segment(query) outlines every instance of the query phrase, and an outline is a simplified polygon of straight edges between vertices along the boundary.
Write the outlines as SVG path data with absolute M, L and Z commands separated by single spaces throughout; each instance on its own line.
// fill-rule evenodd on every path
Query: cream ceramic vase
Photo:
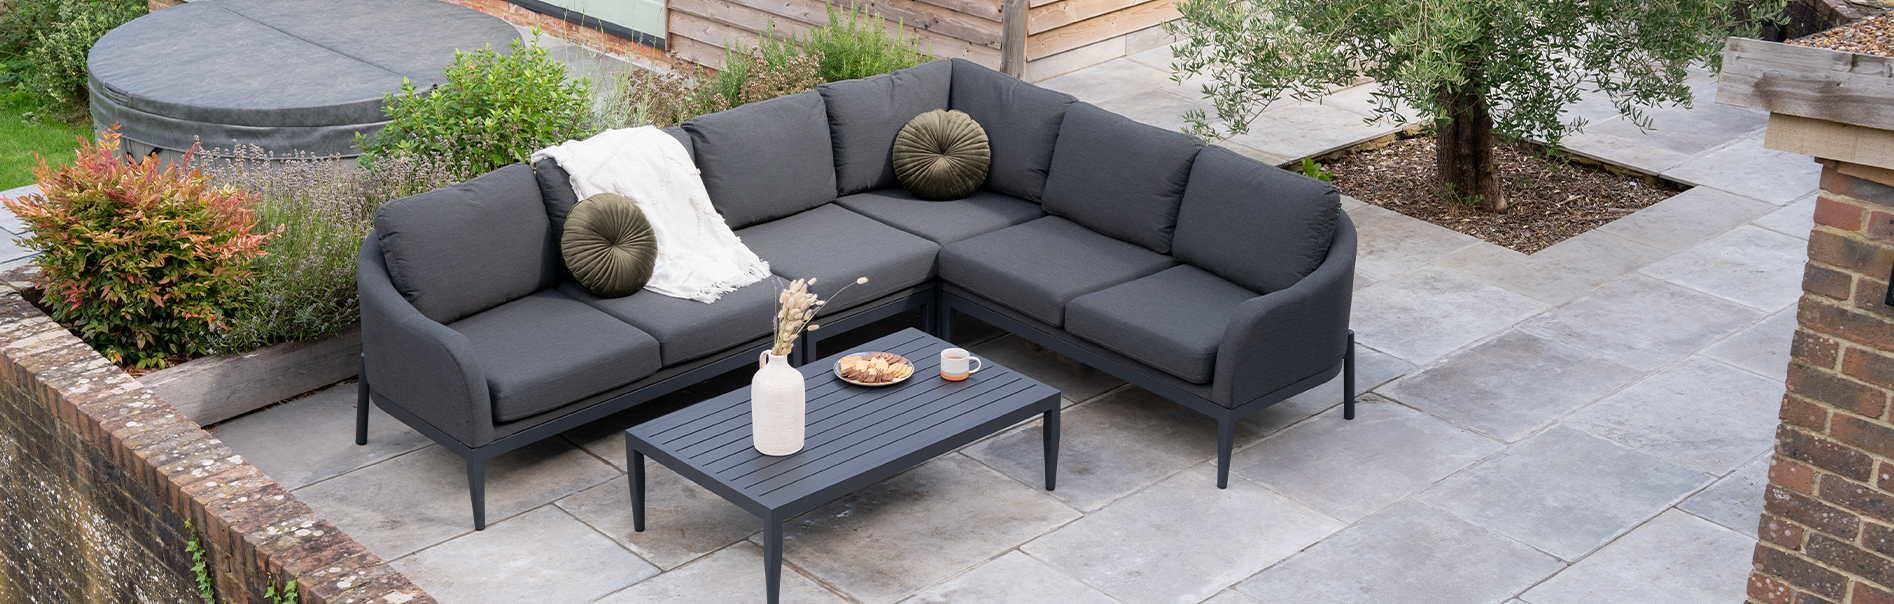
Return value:
M 776 355 L 764 350 L 759 360 L 761 367 L 753 378 L 751 395 L 754 447 L 764 455 L 781 456 L 799 452 L 804 446 L 805 396 L 803 375 L 790 365 L 785 355 Z

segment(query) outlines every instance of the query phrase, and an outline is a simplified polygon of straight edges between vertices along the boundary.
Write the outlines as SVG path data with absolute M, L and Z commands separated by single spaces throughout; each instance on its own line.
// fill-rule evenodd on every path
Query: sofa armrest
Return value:
M 1356 232 L 1346 213 L 1340 216 L 1328 256 L 1316 270 L 1288 288 L 1245 301 L 1228 326 L 1216 358 L 1212 393 L 1219 403 L 1235 407 L 1333 367 L 1342 360 L 1346 347 L 1356 254 Z
M 391 280 L 376 234 L 370 233 L 364 241 L 357 263 L 358 294 L 360 303 L 365 376 L 372 391 L 471 448 L 491 443 L 494 434 L 491 401 L 485 377 L 475 358 L 471 345 L 463 335 L 423 315 L 399 294 Z

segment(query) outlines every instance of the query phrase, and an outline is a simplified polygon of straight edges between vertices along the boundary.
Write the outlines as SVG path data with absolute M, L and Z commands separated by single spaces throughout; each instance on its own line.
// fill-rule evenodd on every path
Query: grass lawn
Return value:
M 53 120 L 42 121 L 26 117 L 27 113 L 37 109 L 37 104 L 23 93 L 11 92 L 0 96 L 0 191 L 35 183 L 32 171 L 38 164 L 37 154 L 57 163 L 71 162 L 71 152 L 77 145 L 76 137 L 90 134 L 88 127 L 67 125 Z

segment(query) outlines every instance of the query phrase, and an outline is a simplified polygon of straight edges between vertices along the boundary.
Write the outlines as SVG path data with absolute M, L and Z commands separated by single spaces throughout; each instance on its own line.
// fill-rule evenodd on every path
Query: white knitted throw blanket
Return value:
M 699 173 L 685 148 L 670 135 L 652 126 L 609 130 L 582 141 L 571 141 L 533 153 L 532 160 L 552 158 L 570 175 L 571 186 L 581 200 L 603 193 L 614 193 L 635 202 L 649 221 L 657 242 L 657 257 L 653 274 L 645 289 L 669 296 L 711 303 L 723 294 L 771 276 L 769 265 L 743 244 L 712 205 Z

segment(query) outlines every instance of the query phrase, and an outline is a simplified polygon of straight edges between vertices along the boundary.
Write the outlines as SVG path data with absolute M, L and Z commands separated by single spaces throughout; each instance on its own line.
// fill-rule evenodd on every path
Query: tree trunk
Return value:
M 1437 170 L 1440 181 L 1457 200 L 1470 201 L 1483 211 L 1504 212 L 1509 205 L 1500 186 L 1494 151 L 1493 123 L 1484 94 L 1465 90 L 1452 91 L 1443 89 L 1437 95 L 1447 114 L 1437 121 Z M 1479 90 L 1476 85 L 1469 85 L 1466 89 Z

